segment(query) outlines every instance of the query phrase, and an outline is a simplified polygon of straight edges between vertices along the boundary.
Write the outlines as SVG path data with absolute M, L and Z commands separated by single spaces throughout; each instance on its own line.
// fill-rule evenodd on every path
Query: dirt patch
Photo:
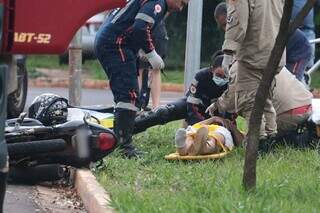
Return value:
M 44 211 L 50 213 L 67 213 L 71 212 L 78 213 L 86 213 L 86 211 L 81 200 L 77 194 L 75 189 L 73 187 L 69 186 L 68 187 L 57 185 L 53 185 L 48 184 L 44 185 L 40 185 L 36 187 L 37 191 L 36 198 L 36 203 L 43 208 Z
M 36 191 L 35 202 L 42 208 L 44 212 L 53 213 L 67 213 L 71 212 L 78 213 L 85 213 L 87 212 L 84 207 L 83 203 L 81 199 L 78 195 L 74 186 L 75 177 L 76 169 L 71 167 L 69 168 L 70 174 L 58 181 L 50 182 L 43 182 L 36 186 Z

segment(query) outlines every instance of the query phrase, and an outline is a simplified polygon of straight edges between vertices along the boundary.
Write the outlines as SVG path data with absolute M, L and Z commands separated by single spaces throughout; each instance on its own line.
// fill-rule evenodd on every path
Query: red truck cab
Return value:
M 1 52 L 6 53 L 13 54 L 17 53 L 22 54 L 56 54 L 63 53 L 67 48 L 76 31 L 92 16 L 100 12 L 111 9 L 124 6 L 126 2 L 125 0 L 0 0 L 0 4 L 4 5 L 3 23 Z

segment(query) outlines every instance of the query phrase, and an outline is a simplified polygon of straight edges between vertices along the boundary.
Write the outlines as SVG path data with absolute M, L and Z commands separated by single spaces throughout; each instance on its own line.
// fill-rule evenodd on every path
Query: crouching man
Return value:
M 298 126 L 306 122 L 310 116 L 312 111 L 312 102 L 313 94 L 305 88 L 304 84 L 299 81 L 284 67 L 276 77 L 276 85 L 272 102 L 277 113 L 277 117 L 276 120 L 278 128 L 277 129 L 280 134 L 286 132 L 291 131 L 295 131 Z

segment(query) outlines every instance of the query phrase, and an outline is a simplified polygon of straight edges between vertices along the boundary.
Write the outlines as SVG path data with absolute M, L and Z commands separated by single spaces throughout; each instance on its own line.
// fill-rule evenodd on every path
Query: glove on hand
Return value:
M 163 69 L 165 66 L 164 62 L 160 56 L 159 56 L 155 50 L 151 51 L 150 53 L 146 54 L 146 56 L 153 69 Z
M 218 109 L 216 102 L 213 103 L 208 107 L 207 108 L 205 112 L 205 113 L 209 113 L 210 116 L 214 116 L 214 112 Z
M 138 56 L 140 60 L 144 62 L 148 62 L 148 60 L 145 53 L 141 48 L 138 53 Z

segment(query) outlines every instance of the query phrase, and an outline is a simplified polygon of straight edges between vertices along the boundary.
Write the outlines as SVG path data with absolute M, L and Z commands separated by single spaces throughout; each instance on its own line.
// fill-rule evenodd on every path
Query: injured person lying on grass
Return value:
M 182 128 L 178 129 L 175 136 L 175 144 L 177 153 L 182 156 L 189 155 L 189 156 L 204 155 L 217 154 L 223 152 L 227 153 L 232 150 L 235 146 L 239 146 L 243 140 L 243 136 L 237 129 L 235 125 L 228 120 L 222 118 L 216 117 L 211 118 L 187 127 L 186 129 Z

